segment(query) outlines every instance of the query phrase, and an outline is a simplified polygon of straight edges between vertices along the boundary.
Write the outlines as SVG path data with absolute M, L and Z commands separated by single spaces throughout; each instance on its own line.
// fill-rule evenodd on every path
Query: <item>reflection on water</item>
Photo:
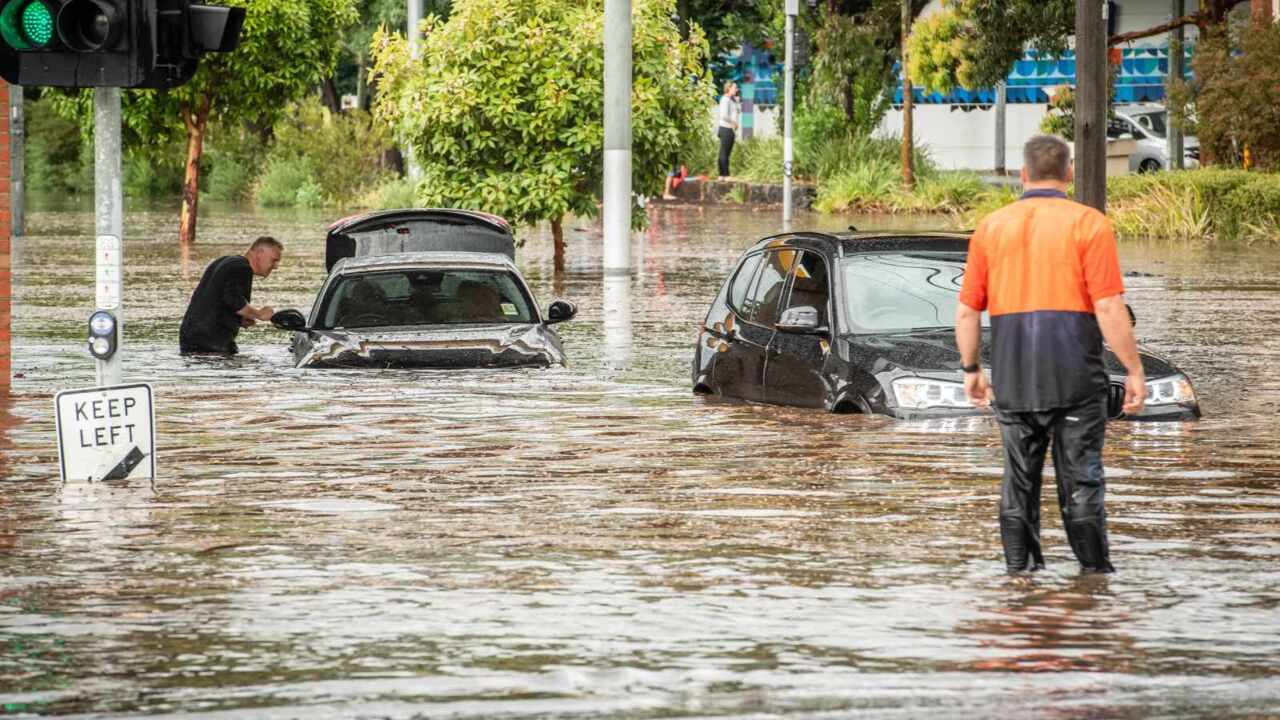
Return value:
M 322 277 L 324 215 L 210 214 L 184 271 L 170 213 L 131 212 L 126 252 L 127 380 L 149 380 L 156 389 L 159 477 L 155 483 L 60 484 L 53 436 L 52 393 L 93 383 L 82 335 L 92 299 L 92 217 L 87 213 L 35 213 L 18 270 L 14 396 L 0 407 L 0 705 L 8 712 L 264 718 L 714 716 L 1036 716 L 1267 715 L 1279 707 L 1280 467 L 1273 419 L 1280 410 L 1278 257 L 1262 251 L 1216 252 L 1158 245 L 1124 247 L 1124 267 L 1151 275 L 1128 279 L 1142 342 L 1180 363 L 1194 379 L 1207 416 L 1200 424 L 1112 425 L 1107 455 L 1114 577 L 1079 577 L 1049 496 L 1044 535 L 1050 568 L 1029 581 L 1004 576 L 995 517 L 1000 459 L 997 431 L 986 418 L 906 423 L 695 398 L 688 388 L 691 343 L 708 304 L 743 246 L 777 228 L 777 212 L 663 208 L 635 243 L 636 273 L 631 279 L 602 279 L 599 229 L 583 221 L 570 230 L 568 273 L 553 277 L 549 234 L 530 233 L 518 261 L 540 300 L 562 297 L 579 303 L 579 318 L 561 325 L 570 367 L 496 372 L 297 370 L 290 367 L 286 335 L 261 325 L 242 334 L 243 355 L 232 360 L 185 359 L 176 355 L 177 322 L 203 266 L 263 233 L 285 240 L 285 262 L 253 291 L 255 302 L 307 309 Z M 795 227 L 842 228 L 849 219 L 800 216 Z

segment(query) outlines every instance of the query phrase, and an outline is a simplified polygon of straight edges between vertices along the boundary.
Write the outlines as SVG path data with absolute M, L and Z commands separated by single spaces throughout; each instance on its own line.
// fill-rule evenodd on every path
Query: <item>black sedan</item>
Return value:
M 716 297 L 697 337 L 692 368 L 694 392 L 779 404 L 822 408 L 835 413 L 878 413 L 905 419 L 956 416 L 990 412 L 967 401 L 954 334 L 954 319 L 967 251 L 967 235 L 954 233 L 892 234 L 856 233 L 838 235 L 804 232 L 765 238 L 746 251 Z M 1145 409 L 1131 420 L 1191 420 L 1201 416 L 1198 402 L 1187 376 L 1168 361 L 1140 347 L 1149 393 Z M 1118 359 L 1107 350 L 1103 355 L 1111 381 L 1109 407 L 1113 417 L 1122 417 L 1124 370 Z M 984 312 L 984 363 L 988 357 L 990 336 Z

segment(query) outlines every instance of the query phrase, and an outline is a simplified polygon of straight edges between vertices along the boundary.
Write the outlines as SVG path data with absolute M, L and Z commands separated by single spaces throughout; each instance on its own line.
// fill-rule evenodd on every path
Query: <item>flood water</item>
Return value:
M 568 273 L 554 279 L 549 235 L 530 232 L 518 262 L 542 304 L 561 296 L 579 303 L 579 318 L 561 327 L 570 367 L 527 371 L 327 371 L 291 369 L 285 334 L 262 326 L 241 333 L 242 356 L 230 361 L 181 359 L 175 346 L 179 319 L 203 265 L 267 232 L 287 245 L 282 268 L 254 286 L 254 302 L 307 309 L 323 277 L 323 230 L 333 216 L 210 212 L 186 274 L 176 247 L 176 212 L 131 212 L 126 219 L 126 379 L 155 386 L 159 476 L 154 483 L 59 483 L 52 394 L 95 383 L 83 329 L 93 301 L 92 215 L 36 211 L 15 256 L 15 393 L 0 412 L 0 713 L 229 718 L 930 717 L 1268 717 L 1280 712 L 1280 259 L 1274 249 L 1208 250 L 1165 243 L 1124 245 L 1125 268 L 1142 344 L 1169 356 L 1192 376 L 1206 415 L 1198 424 L 1112 424 L 1106 453 L 1114 576 L 1081 578 L 1062 531 L 1051 486 L 1045 490 L 1046 571 L 1029 580 L 1005 576 L 996 520 L 1001 454 L 992 420 L 906 422 L 705 400 L 690 394 L 689 364 L 696 325 L 742 247 L 779 227 L 776 211 L 664 209 L 634 245 L 637 271 L 630 281 L 603 282 L 598 225 L 570 226 Z M 850 219 L 802 216 L 797 226 L 842 228 Z M 924 228 L 929 218 L 891 221 Z

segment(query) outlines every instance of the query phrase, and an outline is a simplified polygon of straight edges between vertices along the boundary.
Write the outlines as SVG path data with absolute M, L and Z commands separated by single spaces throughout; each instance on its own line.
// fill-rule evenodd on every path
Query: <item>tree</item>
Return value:
M 200 164 L 210 120 L 214 119 L 269 128 L 289 106 L 290 102 L 312 91 L 334 69 L 342 31 L 356 19 L 355 0 L 222 0 L 221 4 L 248 9 L 239 47 L 235 51 L 202 56 L 197 74 L 187 83 L 175 89 L 125 91 L 123 98 L 123 120 L 126 142 L 152 148 L 177 135 L 185 137 L 187 150 L 179 228 L 180 243 L 185 246 L 195 241 L 199 194 Z M 63 105 L 63 110 L 79 117 L 82 127 L 92 127 L 92 92 L 86 90 Z
M 428 17 L 419 61 L 411 60 L 404 37 L 382 31 L 374 39 L 374 70 L 378 91 L 374 113 L 413 146 L 422 174 L 416 193 L 421 204 L 475 209 L 495 213 L 521 225 L 550 220 L 557 249 L 557 267 L 563 260 L 563 215 L 595 216 L 603 180 L 603 0 L 458 0 L 448 21 Z M 657 195 L 669 166 L 693 146 L 706 127 L 712 96 L 704 63 L 708 46 L 696 24 L 685 41 L 672 19 L 675 0 L 636 0 L 633 7 L 633 79 L 632 112 L 633 186 L 640 194 Z
M 930 90 L 946 93 L 957 87 L 974 88 L 991 87 L 1005 78 L 1013 65 L 1029 46 L 1050 57 L 1066 51 L 1068 38 L 1074 34 L 1075 0 L 955 0 L 943 10 L 918 22 L 911 40 L 912 76 Z M 1205 38 L 1225 29 L 1225 21 L 1231 9 L 1250 0 L 1199 0 L 1199 10 L 1141 30 L 1112 35 L 1107 39 L 1110 46 L 1166 33 L 1176 27 L 1195 24 Z
M 1251 165 L 1266 170 L 1280 170 L 1280 64 L 1276 60 L 1280 55 L 1280 24 L 1267 23 L 1236 27 L 1199 43 L 1193 60 L 1194 78 L 1192 85 L 1198 118 L 1198 137 L 1205 158 L 1228 162 L 1244 156 L 1247 147 Z

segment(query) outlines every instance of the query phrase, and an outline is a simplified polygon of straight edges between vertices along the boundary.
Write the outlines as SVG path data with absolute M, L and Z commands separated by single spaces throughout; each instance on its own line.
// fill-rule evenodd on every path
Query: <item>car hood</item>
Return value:
M 872 365 L 877 373 L 894 367 L 927 376 L 946 377 L 961 374 L 960 357 L 953 330 L 949 328 L 906 334 L 849 336 L 847 340 L 853 354 L 865 357 L 872 356 L 877 359 Z M 1148 379 L 1164 377 L 1181 371 L 1163 358 L 1140 347 L 1140 355 Z M 1124 369 L 1118 358 L 1109 350 L 1104 349 L 1104 364 L 1109 375 L 1123 376 Z M 989 364 L 990 348 L 990 333 L 984 330 L 982 357 L 983 365 Z
M 298 367 L 479 367 L 563 364 L 564 359 L 558 338 L 553 331 L 540 324 L 489 324 L 458 327 L 442 326 L 425 326 L 409 328 L 373 328 L 362 330 L 312 331 L 309 348 L 297 359 Z

